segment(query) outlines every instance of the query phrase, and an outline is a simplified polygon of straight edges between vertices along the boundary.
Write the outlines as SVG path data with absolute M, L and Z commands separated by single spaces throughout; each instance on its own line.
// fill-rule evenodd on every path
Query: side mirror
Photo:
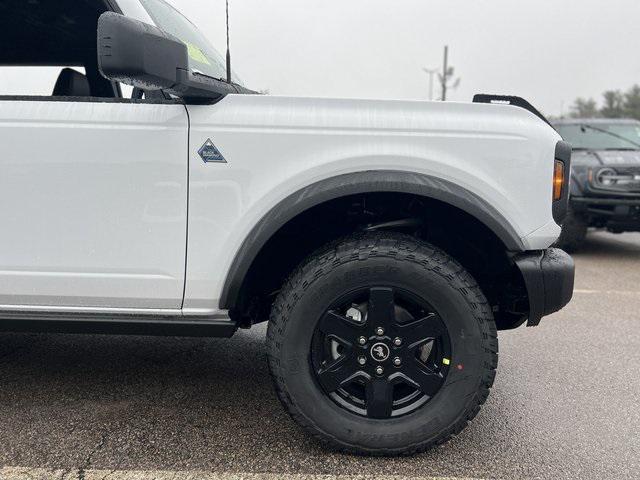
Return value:
M 180 82 L 180 71 L 187 73 L 189 69 L 189 64 L 187 46 L 177 38 L 168 34 L 156 27 L 112 12 L 106 12 L 101 15 L 98 22 L 98 64 L 101 74 L 108 79 L 137 87 L 146 90 L 173 90 Z
M 119 82 L 146 90 L 163 90 L 182 98 L 189 103 L 207 103 L 218 100 L 227 93 L 250 92 L 241 87 L 210 77 L 198 72 L 192 72 L 189 67 L 189 56 L 187 46 L 175 36 L 171 35 L 156 27 L 122 15 L 111 12 L 105 12 L 99 17 L 97 42 L 98 52 L 98 66 L 102 75 L 109 80 Z

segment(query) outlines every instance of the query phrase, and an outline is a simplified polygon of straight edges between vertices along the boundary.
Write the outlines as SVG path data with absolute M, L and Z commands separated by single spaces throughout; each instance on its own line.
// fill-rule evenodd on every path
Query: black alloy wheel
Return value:
M 311 359 L 316 378 L 324 391 L 340 406 L 356 414 L 375 419 L 385 419 L 412 413 L 436 395 L 445 381 L 450 364 L 451 346 L 446 326 L 434 308 L 414 294 L 401 289 L 381 286 L 353 291 L 337 300 L 319 320 L 312 343 Z

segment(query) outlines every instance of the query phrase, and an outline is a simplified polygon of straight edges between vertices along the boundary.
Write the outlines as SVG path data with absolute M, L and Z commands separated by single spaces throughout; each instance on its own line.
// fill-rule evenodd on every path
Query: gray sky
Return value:
M 254 0 L 230 0 L 232 43 L 234 68 L 250 88 L 267 89 L 274 94 L 351 97 L 428 99 L 428 78 L 421 67 L 441 68 L 443 44 L 449 44 L 451 63 L 462 80 L 458 90 L 451 93 L 450 100 L 469 101 L 475 92 L 523 95 L 546 113 L 556 115 L 567 111 L 575 96 L 599 97 L 605 89 L 625 89 L 640 81 L 640 56 L 637 51 L 640 16 L 640 0 Z M 202 29 L 222 52 L 225 44 L 224 0 L 168 0 Z M 29 82 L 19 81 L 20 87 L 44 81 L 48 90 L 51 80 L 43 76 Z M 10 75 L 5 75 L 0 84 L 16 86 Z
M 475 92 L 523 95 L 548 114 L 558 114 L 578 96 L 599 96 L 602 91 L 613 88 L 625 89 L 640 81 L 640 59 L 637 36 L 640 29 L 640 0 L 258 0 L 230 0 L 234 68 L 249 86 L 280 94 L 383 98 L 428 98 L 428 79 L 421 67 L 441 67 L 443 45 L 449 43 L 451 60 L 462 80 L 459 89 L 451 94 L 451 99 L 469 101 Z M 222 51 L 224 45 L 224 0 L 168 0 L 204 30 Z

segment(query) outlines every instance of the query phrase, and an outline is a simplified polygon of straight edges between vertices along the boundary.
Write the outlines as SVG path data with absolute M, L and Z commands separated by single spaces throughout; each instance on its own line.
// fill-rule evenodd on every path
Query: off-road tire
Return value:
M 579 250 L 583 245 L 586 239 L 588 229 L 588 225 L 586 221 L 578 215 L 569 207 L 566 217 L 563 224 L 560 236 L 555 245 L 555 246 L 564 250 L 569 253 L 573 253 Z
M 287 279 L 272 308 L 267 335 L 268 362 L 278 397 L 295 421 L 306 431 L 325 444 L 340 451 L 358 454 L 392 456 L 418 453 L 442 443 L 462 431 L 477 414 L 487 398 L 495 377 L 498 358 L 498 344 L 496 328 L 491 308 L 476 281 L 457 261 L 438 248 L 416 238 L 396 233 L 369 233 L 354 235 L 333 243 L 311 255 Z M 311 341 L 315 326 L 331 298 L 335 295 L 358 286 L 391 284 L 410 289 L 424 297 L 442 313 L 452 344 L 452 366 L 444 384 L 430 401 L 409 415 L 380 420 L 359 416 L 339 406 L 323 392 L 315 379 L 310 362 Z

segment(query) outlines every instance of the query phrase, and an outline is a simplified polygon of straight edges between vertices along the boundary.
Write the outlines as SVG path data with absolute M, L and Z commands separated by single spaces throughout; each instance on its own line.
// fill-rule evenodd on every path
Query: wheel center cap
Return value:
M 390 349 L 385 343 L 379 342 L 372 346 L 370 350 L 370 354 L 373 359 L 378 362 L 384 362 L 389 358 L 390 354 Z

